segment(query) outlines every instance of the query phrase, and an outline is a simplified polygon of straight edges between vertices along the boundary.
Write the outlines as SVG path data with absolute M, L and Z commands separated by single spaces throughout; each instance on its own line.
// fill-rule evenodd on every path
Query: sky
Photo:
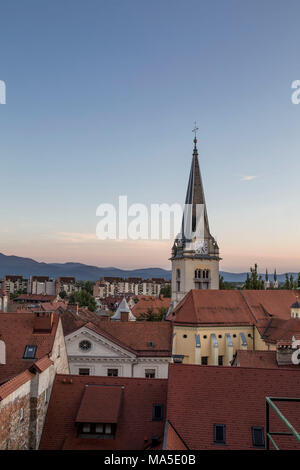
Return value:
M 123 268 L 154 267 L 170 268 L 169 256 L 173 240 L 100 240 L 96 238 L 97 206 L 104 203 L 117 205 L 119 195 L 127 195 L 129 204 L 184 203 L 193 149 L 193 126 L 197 120 L 199 159 L 204 186 L 211 231 L 220 245 L 221 270 L 240 272 L 257 262 L 261 271 L 300 271 L 300 251 L 299 246 L 300 106 L 292 103 L 292 81 L 300 79 L 299 42 L 300 1 L 246 0 L 80 0 L 2 0 L 0 6 L 0 79 L 6 83 L 6 105 L 0 104 L 0 199 L 0 252 L 48 262 L 79 262 L 100 266 L 114 266 Z

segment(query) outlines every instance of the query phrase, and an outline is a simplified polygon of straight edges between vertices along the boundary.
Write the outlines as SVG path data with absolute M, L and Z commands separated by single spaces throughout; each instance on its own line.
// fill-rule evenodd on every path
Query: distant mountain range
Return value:
M 56 278 L 62 276 L 73 276 L 78 280 L 89 280 L 94 281 L 99 279 L 104 276 L 131 277 L 140 277 L 144 279 L 156 277 L 163 278 L 167 280 L 171 280 L 171 271 L 159 268 L 146 268 L 130 270 L 125 270 L 113 267 L 101 267 L 91 266 L 80 263 L 75 263 L 71 262 L 65 263 L 50 263 L 38 262 L 32 259 L 15 256 L 8 256 L 0 253 L 0 275 L 1 279 L 5 275 L 21 275 L 27 278 L 33 275 L 45 275 L 51 278 Z M 221 271 L 220 273 L 226 282 L 243 282 L 246 278 L 247 273 L 233 273 Z M 278 282 L 284 282 L 285 278 L 285 274 L 277 274 Z M 296 273 L 287 273 L 293 275 L 295 279 L 298 274 Z M 273 281 L 273 276 L 269 275 L 270 280 Z

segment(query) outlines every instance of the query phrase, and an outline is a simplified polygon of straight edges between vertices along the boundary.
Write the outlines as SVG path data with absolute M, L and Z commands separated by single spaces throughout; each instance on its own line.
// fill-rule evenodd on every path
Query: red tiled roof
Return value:
M 248 350 L 238 350 L 235 357 L 232 362 L 233 366 L 247 367 L 258 368 L 268 368 L 273 369 L 282 368 L 286 368 L 295 367 L 292 365 L 288 365 L 284 366 L 282 365 L 278 365 L 276 357 L 276 351 L 262 351 L 256 350 L 258 351 Z
M 272 316 L 286 320 L 291 317 L 291 304 L 295 302 L 298 291 L 288 290 L 227 290 L 191 290 L 167 317 L 167 320 L 172 320 L 176 324 L 256 324 L 264 328 Z
M 0 386 L 0 400 L 2 400 L 8 396 L 24 384 L 30 380 L 35 375 L 28 370 L 25 370 L 25 371 L 17 375 Z
M 279 290 L 276 289 L 272 290 L 243 290 L 242 293 L 252 311 L 256 313 L 257 321 L 266 317 L 265 312 L 267 312 L 272 315 L 284 319 L 289 319 L 291 316 L 291 306 L 296 300 L 299 291 L 293 290 Z
M 119 385 L 115 386 L 100 385 L 92 384 L 86 384 L 78 412 L 76 418 L 76 422 L 81 423 L 117 423 L 120 409 L 123 389 L 123 387 Z
M 40 445 L 40 450 L 57 450 L 61 449 L 72 450 L 142 450 L 149 446 L 154 435 L 162 437 L 164 430 L 164 421 L 152 421 L 153 404 L 161 404 L 166 407 L 167 385 L 167 379 L 140 379 L 136 378 L 56 375 L 53 387 Z M 123 396 L 116 431 L 115 439 L 89 439 L 77 437 L 76 416 L 81 403 L 86 384 L 111 387 L 118 386 L 123 386 Z M 104 402 L 107 408 L 112 407 L 109 399 Z
M 252 324 L 254 320 L 251 315 L 247 306 L 239 291 L 205 290 L 191 290 L 169 315 L 166 319 L 172 321 L 176 324 Z
M 68 308 L 68 303 L 64 301 L 59 301 L 55 302 L 45 302 L 41 304 L 41 309 L 45 311 L 55 311 L 59 309 L 59 308 L 66 309 Z
M 60 309 L 62 325 L 65 337 L 72 332 L 83 326 L 85 324 L 89 322 L 96 323 L 96 325 L 99 321 L 99 317 L 94 313 L 87 310 L 79 309 L 77 315 L 75 307 L 69 306 L 66 311 Z
M 22 294 L 13 300 L 17 301 L 36 302 L 40 301 L 41 302 L 51 302 L 55 300 L 56 299 L 56 295 L 46 295 L 28 294 Z
M 65 336 L 85 325 L 99 334 L 108 335 L 108 339 L 116 342 L 121 346 L 129 349 L 139 355 L 148 356 L 171 356 L 172 350 L 172 326 L 170 322 L 161 322 L 131 321 L 125 322 L 101 321 L 96 314 L 88 315 L 91 320 L 84 320 L 85 317 L 79 312 L 78 316 L 73 312 L 68 311 L 61 315 L 62 322 Z
M 299 370 L 289 369 L 257 369 L 238 367 L 199 366 L 193 365 L 175 364 L 170 366 L 169 370 L 167 418 L 170 422 L 182 441 L 192 450 L 200 449 L 237 449 L 248 450 L 253 449 L 251 430 L 252 426 L 265 426 L 265 400 L 266 396 L 279 397 L 300 397 L 300 375 Z M 277 405 L 285 416 L 299 432 L 300 426 L 300 403 L 281 403 Z M 214 424 L 226 424 L 226 445 L 214 445 Z M 295 439 L 289 436 L 275 436 L 280 448 L 300 448 Z M 271 429 L 280 432 L 287 430 L 275 414 L 271 411 Z M 167 448 L 177 449 L 170 444 Z
M 34 326 L 36 319 L 35 313 L 22 313 L 16 312 L 14 313 L 0 313 L 0 339 L 4 341 L 6 346 L 6 364 L 0 365 L 0 383 L 26 370 L 36 361 L 51 353 L 54 341 L 59 320 L 59 314 L 53 314 L 53 321 L 52 328 L 50 333 L 34 333 Z M 26 345 L 36 345 L 36 359 L 23 359 L 25 349 Z
M 123 322 L 115 322 L 110 321 L 99 323 L 98 331 L 100 335 L 103 330 L 117 340 L 128 347 L 132 350 L 141 355 L 147 355 L 152 356 L 156 355 L 161 356 L 171 356 L 172 348 L 172 325 L 167 322 L 151 322 L 141 321 L 137 322 L 133 321 Z M 151 347 L 150 343 L 154 344 Z
M 300 318 L 290 318 L 286 320 L 281 318 L 273 317 L 267 322 L 262 322 L 257 325 L 258 329 L 260 333 L 266 342 L 273 343 L 277 343 L 278 341 L 287 342 L 291 342 L 293 336 L 297 336 L 300 335 Z
M 143 314 L 147 314 L 149 310 L 152 310 L 154 314 L 159 314 L 161 308 L 168 310 L 170 305 L 171 299 L 166 297 L 162 297 L 148 296 L 140 295 L 135 297 L 139 299 L 135 306 L 132 307 L 132 312 L 137 319 Z
M 50 356 L 45 356 L 37 361 L 32 365 L 31 370 L 33 369 L 38 372 L 40 373 L 44 371 L 54 364 L 54 362 L 48 357 Z

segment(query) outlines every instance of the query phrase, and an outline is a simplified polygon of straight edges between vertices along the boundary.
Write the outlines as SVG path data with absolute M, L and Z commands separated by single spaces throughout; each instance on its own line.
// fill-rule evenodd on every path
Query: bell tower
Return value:
M 195 133 L 193 154 L 182 222 L 181 231 L 175 239 L 170 260 L 172 261 L 172 301 L 174 308 L 191 289 L 219 289 L 219 248 L 216 241 L 210 233 L 208 218 L 201 175 L 198 158 L 197 141 L 196 134 L 197 128 L 195 125 Z

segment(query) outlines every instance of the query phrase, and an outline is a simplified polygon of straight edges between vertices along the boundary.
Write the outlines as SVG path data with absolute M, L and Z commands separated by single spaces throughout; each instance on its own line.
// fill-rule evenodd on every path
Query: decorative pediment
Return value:
M 110 340 L 98 333 L 84 326 L 79 329 L 69 334 L 65 338 L 68 356 L 80 356 L 91 357 L 116 358 L 120 357 L 125 358 L 136 358 L 135 354 Z M 84 341 L 86 349 L 82 349 L 80 345 Z M 89 345 L 85 342 L 89 341 Z

